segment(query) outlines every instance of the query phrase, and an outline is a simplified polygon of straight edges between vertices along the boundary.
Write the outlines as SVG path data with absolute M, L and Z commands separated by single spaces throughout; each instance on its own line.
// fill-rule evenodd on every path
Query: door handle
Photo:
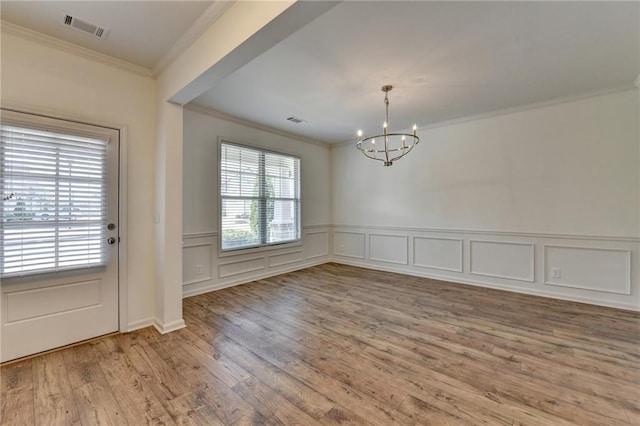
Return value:
M 110 236 L 107 240 L 107 242 L 110 246 L 111 245 L 115 244 L 116 240 L 115 238 L 111 237 Z

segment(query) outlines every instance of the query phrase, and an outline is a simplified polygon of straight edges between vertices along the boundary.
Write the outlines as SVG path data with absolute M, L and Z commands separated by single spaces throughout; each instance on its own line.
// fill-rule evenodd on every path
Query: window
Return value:
M 36 128 L 25 124 L 14 124 L 3 122 L 0 126 L 0 193 L 3 197 L 0 212 L 0 275 L 6 277 L 105 265 L 104 229 L 106 198 L 105 170 L 107 141 Z
M 221 247 L 223 251 L 293 242 L 300 240 L 300 160 L 296 157 L 222 141 L 220 156 L 220 187 Z

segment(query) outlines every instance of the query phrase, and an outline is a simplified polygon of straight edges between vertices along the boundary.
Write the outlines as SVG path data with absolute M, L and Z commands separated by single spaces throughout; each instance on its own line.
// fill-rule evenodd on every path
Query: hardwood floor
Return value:
M 640 315 L 631 312 L 547 299 L 333 264 L 327 264 L 184 300 L 184 315 L 188 328 L 162 336 L 151 328 L 99 340 L 2 367 L 1 423 L 18 425 L 179 424 L 226 425 L 308 425 L 331 424 L 376 425 L 601 425 L 640 424 Z

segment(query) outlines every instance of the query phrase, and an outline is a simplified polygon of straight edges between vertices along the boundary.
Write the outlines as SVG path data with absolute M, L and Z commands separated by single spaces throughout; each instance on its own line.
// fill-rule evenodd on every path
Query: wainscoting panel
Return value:
M 329 232 L 325 230 L 326 231 L 311 231 L 306 233 L 304 242 L 306 250 L 306 259 L 312 259 L 322 257 L 327 257 L 329 254 Z
M 183 235 L 183 296 L 185 297 L 257 280 L 270 276 L 324 263 L 330 260 L 330 227 L 325 225 L 302 227 L 303 237 L 301 243 L 257 249 L 242 250 L 235 252 L 220 253 L 218 246 L 219 235 L 215 232 Z
M 534 282 L 534 245 L 527 243 L 519 243 L 495 241 L 470 240 L 470 266 L 469 270 L 471 274 L 505 279 Z
M 245 274 L 251 272 L 258 271 L 266 268 L 266 259 L 263 255 L 246 259 L 226 261 L 218 264 L 219 274 L 219 278 L 223 278 L 231 276 Z
M 374 261 L 391 263 L 404 265 L 408 264 L 408 237 L 403 235 L 373 234 L 369 234 L 369 259 Z
M 413 240 L 414 265 L 420 267 L 448 271 L 459 272 L 463 272 L 463 239 L 427 237 L 414 237 Z
M 204 242 L 202 243 L 197 243 L 186 246 L 183 246 L 183 265 L 189 265 L 189 267 L 183 267 L 183 284 L 190 284 L 211 280 L 212 276 L 212 255 L 213 243 L 209 242 Z
M 471 285 L 626 309 L 640 311 L 640 238 L 578 235 L 564 235 L 448 229 L 358 225 L 334 225 L 333 230 L 334 245 L 331 261 L 373 269 L 388 271 Z
M 631 250 L 624 250 L 563 246 L 544 246 L 544 282 L 548 285 L 568 287 L 629 295 L 631 291 Z
M 284 253 L 268 256 L 268 266 L 273 267 L 285 265 L 300 262 L 304 260 L 303 251 L 301 250 L 290 252 Z
M 365 233 L 361 232 L 334 232 L 334 252 L 336 255 L 354 258 L 365 259 Z

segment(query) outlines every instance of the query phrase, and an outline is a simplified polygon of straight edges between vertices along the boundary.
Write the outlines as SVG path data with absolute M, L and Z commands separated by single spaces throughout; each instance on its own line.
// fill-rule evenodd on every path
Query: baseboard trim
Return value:
M 164 325 L 156 318 L 149 318 L 141 320 L 129 324 L 125 332 L 132 332 L 141 329 L 153 326 L 156 329 L 162 334 L 163 334 L 180 329 L 186 327 L 184 320 L 180 320 Z
M 156 330 L 162 334 L 164 334 L 181 329 L 187 327 L 183 319 L 178 320 L 165 324 L 161 324 L 163 323 L 156 318 L 153 321 L 153 325 L 156 329 Z
M 332 262 L 340 264 L 365 268 L 365 269 L 378 270 L 412 276 L 435 279 L 441 281 L 467 285 L 498 290 L 554 299 L 607 307 L 637 312 L 640 312 L 640 305 L 616 302 L 599 299 L 571 295 L 559 294 L 536 290 L 513 287 L 482 281 L 470 280 L 463 278 L 445 276 L 436 274 L 422 273 L 412 270 L 405 270 L 387 266 L 367 264 L 340 258 L 334 258 Z
M 154 326 L 154 318 L 147 318 L 141 320 L 135 321 L 128 324 L 126 330 L 121 331 L 123 332 L 130 332 L 134 331 L 151 326 Z

